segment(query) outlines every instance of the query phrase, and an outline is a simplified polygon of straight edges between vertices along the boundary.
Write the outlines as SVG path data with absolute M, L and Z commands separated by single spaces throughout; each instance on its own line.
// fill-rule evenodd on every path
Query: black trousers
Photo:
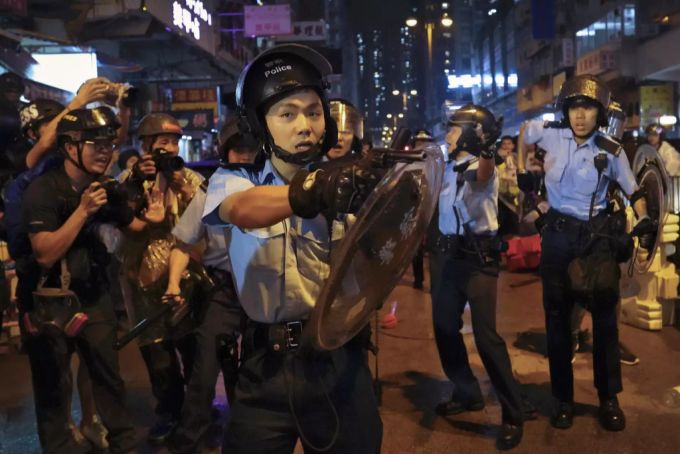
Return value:
M 97 412 L 109 432 L 110 452 L 115 453 L 127 452 L 135 447 L 135 434 L 131 417 L 125 405 L 125 387 L 119 373 L 118 353 L 112 348 L 116 337 L 116 323 L 112 321 L 88 322 L 82 332 L 74 339 L 41 335 L 25 337 L 24 345 L 30 360 L 39 438 L 43 452 L 49 454 L 77 454 L 83 451 L 83 447 L 76 444 L 68 426 L 68 413 L 73 386 L 70 366 L 72 353 L 78 349 L 90 375 Z
M 545 313 L 548 352 L 552 391 L 553 396 L 561 401 L 572 402 L 574 398 L 573 388 L 572 351 L 572 312 L 575 302 L 571 289 L 567 271 L 569 264 L 589 240 L 589 233 L 585 225 L 579 226 L 566 224 L 559 228 L 551 223 L 543 230 L 540 271 L 543 288 L 543 302 Z M 591 311 L 593 326 L 593 353 L 594 383 L 601 398 L 613 397 L 622 390 L 621 377 L 620 354 L 618 346 L 618 332 L 616 310 L 618 296 L 612 296 L 613 301 L 600 301 L 592 306 Z M 592 252 L 607 253 L 609 248 L 607 240 L 598 240 L 593 246 Z
M 519 386 L 514 377 L 505 342 L 496 330 L 496 318 L 498 263 L 482 267 L 477 257 L 473 255 L 460 256 L 440 251 L 433 251 L 430 255 L 431 291 L 434 329 L 436 341 L 442 366 L 447 376 L 455 385 L 454 397 L 463 401 L 470 400 L 482 400 L 482 396 L 480 386 L 471 369 L 461 330 L 463 326 L 462 316 L 465 306 L 469 303 L 472 319 L 472 325 L 475 342 L 482 361 L 497 394 L 502 408 L 502 421 L 520 425 L 523 421 Z
M 221 369 L 227 389 L 236 382 L 236 371 L 230 366 L 226 351 L 234 342 L 234 348 L 238 349 L 235 343 L 241 328 L 243 312 L 239 306 L 233 304 L 229 306 L 217 301 L 210 301 L 202 321 L 195 331 L 196 349 L 191 376 L 187 386 L 180 423 L 174 434 L 170 448 L 173 453 L 188 453 L 201 452 L 201 442 L 211 423 L 212 402 L 215 395 L 215 385 Z M 233 390 L 226 389 L 228 397 L 232 400 Z
M 185 395 L 184 385 L 190 381 L 194 358 L 196 341 L 193 334 L 188 334 L 177 340 L 169 339 L 157 343 L 142 345 L 140 349 L 147 368 L 153 394 L 157 401 L 155 411 L 156 415 L 171 415 L 175 420 L 179 420 Z M 180 354 L 182 362 L 181 366 L 176 352 Z
M 331 352 L 303 355 L 299 352 L 273 353 L 264 346 L 256 348 L 253 339 L 254 330 L 248 327 L 244 339 L 244 358 L 240 367 L 235 399 L 222 451 L 231 454 L 263 454 L 292 453 L 299 437 L 306 453 L 313 453 L 335 440 L 327 453 L 376 454 L 380 452 L 382 427 L 364 348 L 351 343 Z

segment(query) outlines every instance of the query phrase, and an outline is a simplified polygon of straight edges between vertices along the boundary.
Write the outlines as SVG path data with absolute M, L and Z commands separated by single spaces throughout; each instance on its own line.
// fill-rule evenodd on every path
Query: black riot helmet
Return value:
M 556 109 L 562 111 L 565 123 L 569 126 L 569 119 L 568 112 L 569 108 L 579 105 L 590 105 L 598 108 L 597 127 L 607 127 L 609 123 L 607 116 L 607 110 L 610 104 L 611 98 L 611 92 L 607 85 L 592 75 L 580 75 L 564 82 L 560 90 L 556 103 Z
M 247 148 L 255 151 L 259 151 L 258 143 L 251 134 L 242 132 L 240 118 L 236 115 L 230 115 L 226 120 L 219 132 L 218 138 L 218 142 L 220 154 L 220 165 L 226 168 L 239 167 L 244 167 L 244 163 L 236 166 L 229 163 L 228 154 L 230 149 Z M 260 162 L 262 153 L 258 153 L 256 159 L 256 166 Z
M 41 124 L 50 121 L 64 110 L 65 106 L 55 100 L 40 98 L 33 101 L 20 109 L 19 113 L 20 117 L 22 134 L 26 136 L 29 130 L 33 130 L 36 133 Z
M 109 107 L 104 106 L 91 109 L 77 109 L 70 112 L 62 117 L 57 126 L 57 135 L 59 147 L 67 158 L 80 169 L 87 173 L 91 173 L 83 166 L 82 155 L 82 149 L 84 141 L 107 140 L 114 140 L 117 136 L 117 130 L 121 125 L 113 111 Z M 70 158 L 66 152 L 65 147 L 66 143 L 77 143 L 78 157 L 77 162 Z
M 462 131 L 460 136 L 453 151 L 466 151 L 476 155 L 481 151 L 488 148 L 494 144 L 501 133 L 503 120 L 502 117 L 497 120 L 491 112 L 484 107 L 470 103 L 468 103 L 448 116 L 447 121 L 448 127 L 457 126 L 461 127 Z
M 242 120 L 243 131 L 251 134 L 257 139 L 262 141 L 267 152 L 273 152 L 276 156 L 285 161 L 298 164 L 304 164 L 314 161 L 337 143 L 337 128 L 331 117 L 325 91 L 329 86 L 325 78 L 333 71 L 330 63 L 320 54 L 307 46 L 295 44 L 285 44 L 266 50 L 249 63 L 240 75 L 236 89 L 236 104 Z M 305 88 L 315 90 L 321 99 L 324 113 L 325 125 L 325 135 L 320 147 L 315 147 L 304 153 L 290 153 L 274 144 L 266 125 L 264 117 L 267 107 L 293 92 Z

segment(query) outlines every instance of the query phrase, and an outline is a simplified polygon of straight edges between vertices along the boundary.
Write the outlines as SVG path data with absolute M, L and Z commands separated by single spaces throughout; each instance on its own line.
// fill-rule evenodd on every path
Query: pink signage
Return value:
M 253 6 L 244 6 L 245 36 L 251 36 L 289 35 L 293 33 L 291 17 L 290 5 L 285 4 L 283 5 Z

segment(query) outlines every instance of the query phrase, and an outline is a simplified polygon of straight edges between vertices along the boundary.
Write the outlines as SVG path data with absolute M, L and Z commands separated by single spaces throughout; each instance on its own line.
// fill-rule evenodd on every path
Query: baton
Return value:
M 137 323 L 133 328 L 114 343 L 114 350 L 118 351 L 142 333 L 148 326 L 161 318 L 167 313 L 172 310 L 173 306 L 172 304 L 163 304 L 163 306 L 154 312 L 148 317 Z

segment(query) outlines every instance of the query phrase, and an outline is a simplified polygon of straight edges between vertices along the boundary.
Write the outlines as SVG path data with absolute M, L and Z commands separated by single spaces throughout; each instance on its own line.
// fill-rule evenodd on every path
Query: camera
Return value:
M 184 160 L 180 157 L 162 148 L 155 148 L 151 154 L 157 171 L 162 173 L 169 174 L 175 171 L 179 171 L 183 169 L 185 165 Z
M 121 183 L 114 179 L 109 177 L 103 177 L 98 180 L 102 187 L 106 191 L 107 197 L 107 204 L 118 206 L 122 205 L 127 203 L 129 197 L 127 192 L 125 188 Z
M 132 222 L 134 215 L 134 211 L 129 205 L 132 203 L 139 203 L 144 196 L 143 191 L 143 186 L 121 183 L 114 179 L 106 176 L 102 176 L 97 180 L 105 191 L 107 195 L 107 203 L 97 213 L 95 217 L 95 221 L 101 223 L 112 223 L 125 226 Z
M 127 107 L 131 107 L 137 102 L 138 98 L 139 90 L 135 87 L 131 86 L 127 84 L 119 83 L 109 83 L 107 89 L 106 100 L 108 104 L 115 104 L 118 97 L 119 90 L 124 87 L 124 91 L 121 100 L 122 104 Z

